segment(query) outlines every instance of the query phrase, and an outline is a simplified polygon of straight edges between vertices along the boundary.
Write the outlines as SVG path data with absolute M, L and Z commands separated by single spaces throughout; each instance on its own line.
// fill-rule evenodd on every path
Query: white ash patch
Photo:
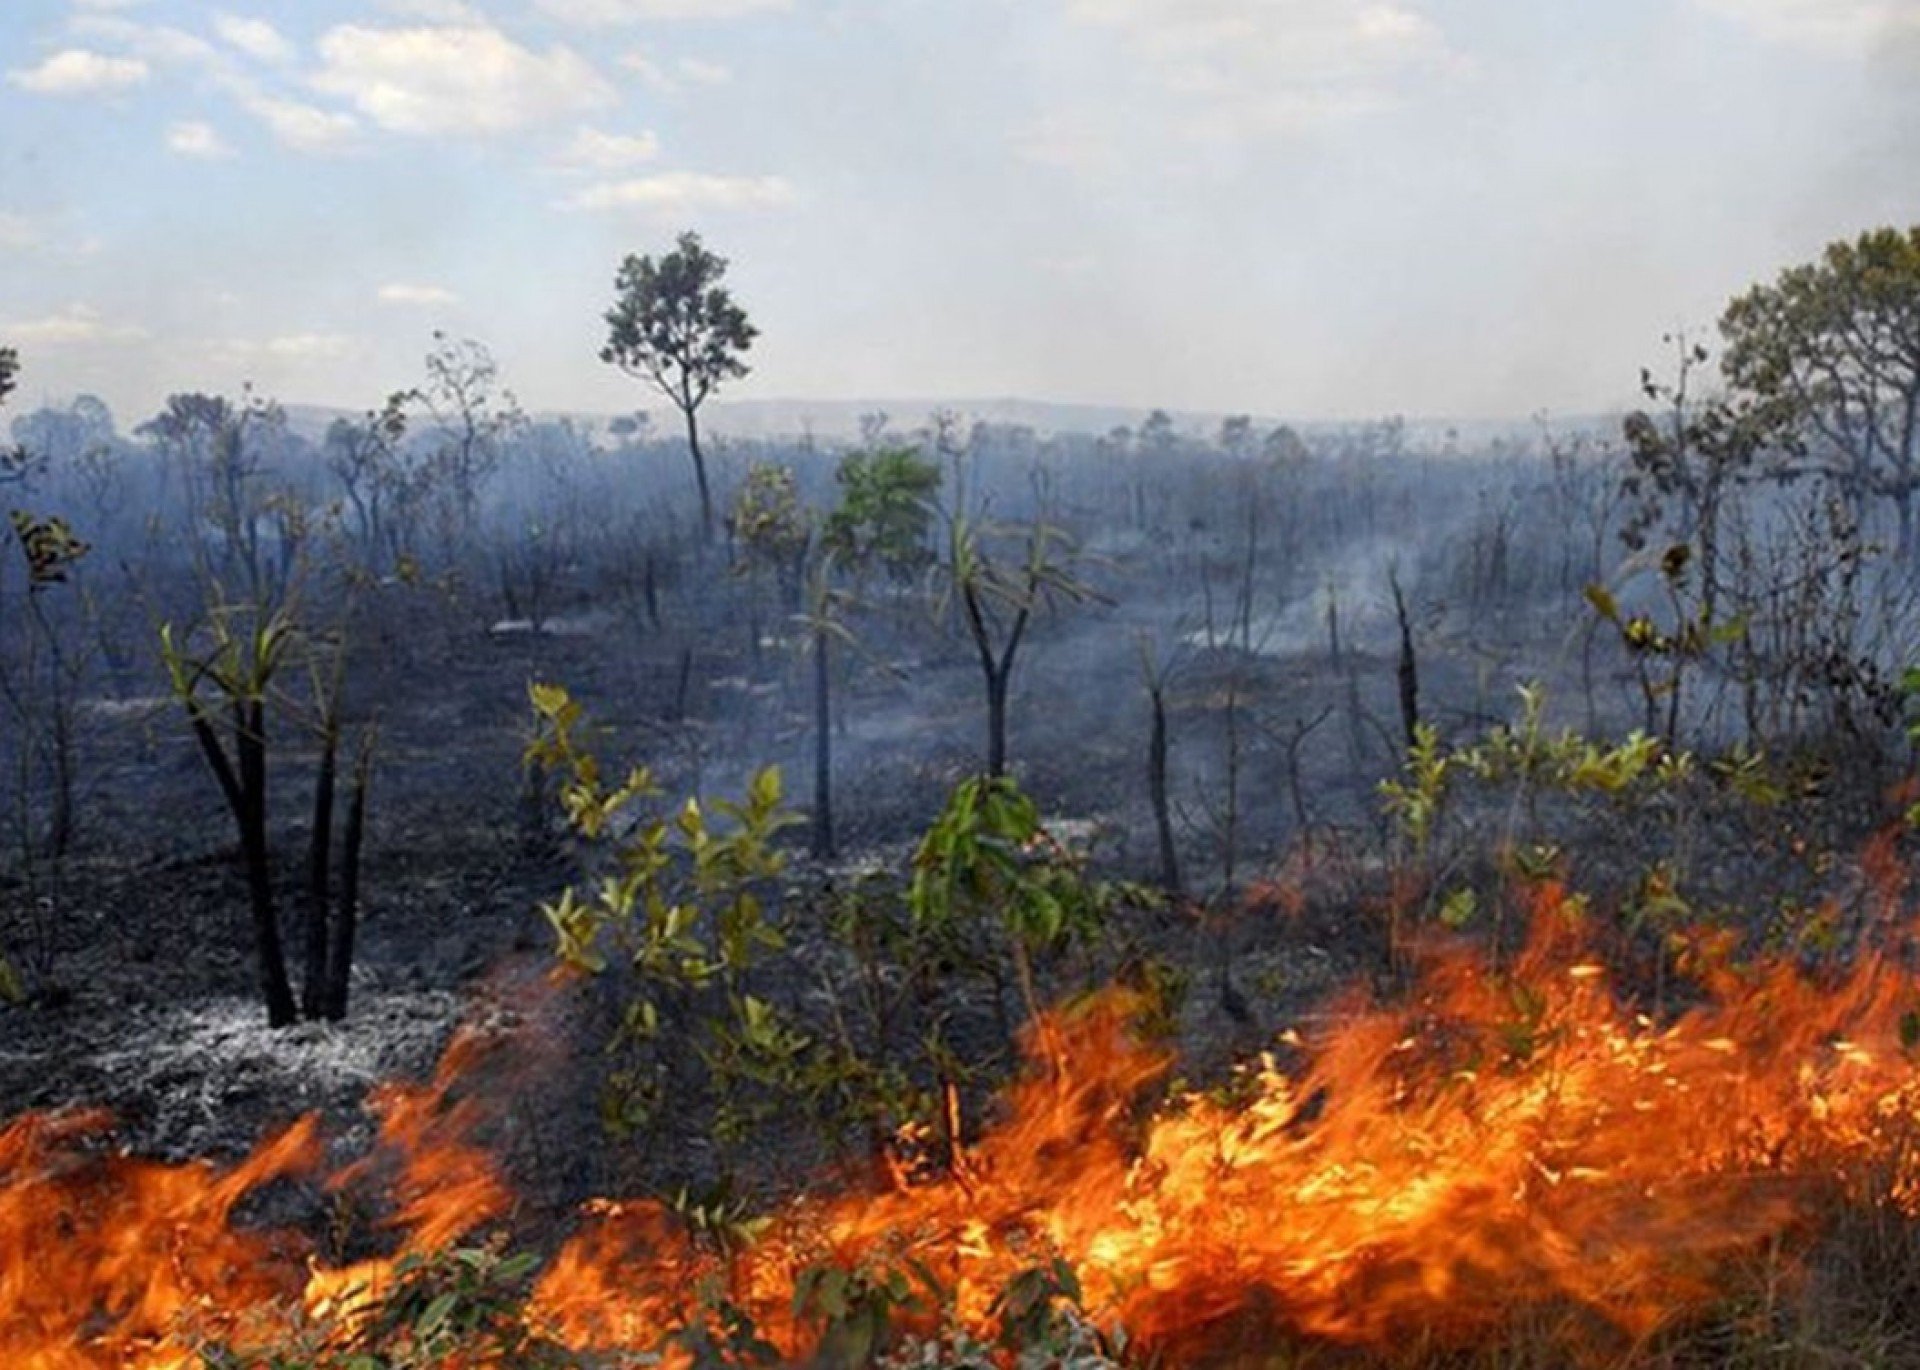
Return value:
M 166 712 L 175 706 L 171 697 L 154 695 L 123 698 L 97 698 L 81 701 L 80 708 L 83 717 L 104 721 L 144 721 Z
M 145 1149 L 199 1153 L 252 1138 L 234 1136 L 238 1115 L 285 1117 L 354 1101 L 371 1084 L 397 1076 L 419 1076 L 428 1070 L 464 1010 L 461 998 L 446 991 L 392 991 L 356 988 L 356 997 L 344 1023 L 305 1022 L 283 1029 L 270 1029 L 259 1001 L 231 996 L 143 1014 L 120 1035 L 124 1043 L 96 1053 L 87 1064 L 115 1085 L 114 1094 L 153 1108 Z
M 536 621 L 524 618 L 502 619 L 490 625 L 487 633 L 494 638 L 540 635 L 560 637 L 592 638 L 602 636 L 616 625 L 615 616 L 602 610 L 576 615 L 556 615 Z

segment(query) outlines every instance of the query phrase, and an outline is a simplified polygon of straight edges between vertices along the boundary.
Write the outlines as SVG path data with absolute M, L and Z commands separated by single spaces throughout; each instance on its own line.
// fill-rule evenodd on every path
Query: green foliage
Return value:
M 1756 285 L 1730 302 L 1719 323 L 1727 345 L 1722 365 L 1727 381 L 1759 411 L 1808 442 L 1809 450 L 1858 498 L 1871 494 L 1890 497 L 1900 510 L 1903 555 L 1913 551 L 1912 499 L 1920 484 L 1920 414 L 1913 397 L 1920 388 L 1920 344 L 1916 344 L 1916 319 L 1920 317 L 1920 225 L 1903 231 L 1885 226 L 1827 246 L 1817 261 L 1787 268 L 1773 283 Z
M 841 562 L 858 571 L 878 570 L 897 583 L 910 583 L 929 569 L 935 557 L 929 546 L 934 501 L 943 478 L 939 465 L 920 456 L 917 447 L 894 446 L 850 453 L 841 459 L 834 475 L 841 489 L 840 506 L 829 516 L 825 529 L 825 545 Z
M 1395 820 L 1412 850 L 1422 858 L 1429 851 L 1456 764 L 1442 746 L 1437 728 L 1424 721 L 1415 724 L 1413 741 L 1402 764 L 1402 778 L 1382 781 L 1379 787 L 1388 815 Z
M 754 775 L 741 801 L 688 799 L 675 811 L 633 812 L 660 793 L 648 769 L 636 767 L 619 785 L 609 785 L 584 741 L 585 713 L 563 687 L 536 683 L 529 688 L 537 730 L 525 753 L 528 762 L 559 778 L 560 801 L 571 825 L 585 839 L 609 843 L 610 870 L 584 895 L 571 885 L 541 910 L 556 934 L 559 959 L 582 973 L 602 973 L 616 956 L 635 973 L 635 988 L 623 1014 L 622 1043 L 640 1048 L 647 1062 L 636 1072 L 617 1077 L 606 1121 L 620 1131 L 648 1123 L 660 1101 L 663 1035 L 670 1033 L 662 1003 L 708 989 L 723 991 L 728 1014 L 709 1023 L 709 1040 L 700 1051 L 709 1068 L 723 1084 L 786 1082 L 792 1077 L 808 1038 L 781 1023 L 773 1007 L 743 990 L 743 979 L 760 956 L 785 944 L 766 912 L 763 891 L 784 870 L 784 857 L 773 844 L 778 832 L 800 820 L 783 809 L 780 772 L 771 766 Z M 717 1126 L 730 1140 L 741 1130 L 742 1121 L 724 1106 Z
M 163 624 L 159 631 L 162 660 L 174 695 L 194 721 L 215 722 L 214 705 L 238 706 L 265 703 L 273 682 L 299 642 L 300 631 L 291 611 L 285 607 L 263 614 L 250 604 L 231 604 L 217 599 L 203 626 L 184 635 L 177 635 L 171 623 Z
M 1554 733 L 1543 726 L 1544 694 L 1536 684 L 1519 687 L 1523 710 L 1517 723 L 1498 725 L 1472 746 L 1448 750 L 1431 724 L 1419 724 L 1400 777 L 1381 782 L 1380 790 L 1387 809 L 1414 853 L 1428 854 L 1450 790 L 1458 780 L 1468 777 L 1489 785 L 1515 786 L 1574 795 L 1622 796 L 1635 789 L 1674 787 L 1693 772 L 1694 762 L 1690 753 L 1670 751 L 1661 741 L 1637 731 L 1611 746 L 1581 736 L 1566 727 Z M 1749 760 L 1738 767 L 1756 793 L 1760 791 Z
M 577 1363 L 564 1349 L 538 1335 L 528 1326 L 523 1307 L 526 1283 L 538 1260 L 532 1252 L 506 1257 L 488 1249 L 464 1248 L 402 1260 L 395 1284 L 355 1332 L 340 1370 L 396 1370 L 444 1366 L 458 1359 L 470 1363 L 483 1356 L 498 1356 L 514 1366 L 559 1367 Z
M 201 1344 L 194 1350 L 205 1370 L 438 1370 L 449 1365 L 504 1365 L 539 1370 L 582 1370 L 589 1364 L 608 1364 L 602 1357 L 590 1362 L 541 1334 L 524 1310 L 530 1278 L 539 1261 L 534 1253 L 506 1255 L 490 1247 L 454 1249 L 402 1259 L 391 1282 L 370 1306 L 316 1315 L 297 1313 L 277 1335 L 278 1349 L 264 1360 L 256 1348 L 243 1350 L 220 1343 Z
M 826 1262 L 803 1269 L 796 1280 L 792 1309 L 797 1320 L 817 1330 L 816 1362 L 823 1365 L 867 1365 L 889 1350 L 900 1336 L 902 1319 L 923 1318 L 934 1311 L 939 1286 L 924 1269 L 914 1264 L 908 1271 L 886 1266 L 863 1265 L 850 1269 Z
M 915 851 L 907 905 L 916 928 L 940 936 L 978 919 L 995 919 L 1015 943 L 1032 955 L 1098 932 L 1122 897 L 1143 897 L 1143 892 L 1128 887 L 1086 880 L 1082 863 L 1044 829 L 1034 802 L 1008 777 L 975 777 L 959 784 Z
M 603 361 L 653 382 L 683 409 L 696 408 L 719 383 L 748 373 L 739 357 L 749 349 L 758 332 L 721 283 L 728 261 L 707 249 L 696 232 L 679 234 L 675 249 L 656 260 L 650 256 L 627 256 L 616 278 L 616 302 L 604 315 L 609 334 L 600 354 Z
M 65 520 L 58 517 L 38 517 L 24 510 L 15 509 L 10 512 L 10 522 L 27 564 L 29 590 L 36 592 L 50 585 L 65 582 L 69 568 L 84 557 L 91 550 L 88 544 L 76 537 Z
M 793 467 L 781 464 L 754 461 L 736 492 L 732 510 L 732 523 L 743 552 L 743 571 L 765 565 L 783 573 L 804 555 L 812 535 L 812 513 L 802 504 Z

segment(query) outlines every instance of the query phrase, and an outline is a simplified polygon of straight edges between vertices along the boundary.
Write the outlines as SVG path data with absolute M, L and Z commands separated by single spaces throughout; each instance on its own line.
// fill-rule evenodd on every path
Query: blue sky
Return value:
M 434 327 L 487 342 L 529 409 L 615 411 L 650 402 L 596 356 L 617 262 L 694 226 L 731 261 L 734 290 L 764 332 L 736 398 L 1029 397 L 1314 418 L 1382 414 L 1471 417 L 1599 410 L 1627 403 L 1664 330 L 1709 327 L 1728 294 L 1865 227 L 1920 219 L 1920 0 L 232 0 L 5 0 L 0 26 L 0 340 L 21 350 L 26 404 L 92 390 L 130 422 L 177 389 L 236 390 L 245 380 L 284 400 L 363 408 L 418 378 Z

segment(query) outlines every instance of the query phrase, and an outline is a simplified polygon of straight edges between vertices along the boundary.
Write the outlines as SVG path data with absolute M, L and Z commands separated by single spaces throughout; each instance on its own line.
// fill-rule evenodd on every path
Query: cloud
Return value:
M 261 19 L 221 13 L 214 17 L 214 28 L 219 37 L 229 45 L 262 62 L 281 64 L 291 61 L 295 54 L 292 44 L 270 23 Z
M 124 344 L 142 341 L 149 336 L 148 330 L 135 325 L 110 322 L 91 306 L 75 303 L 54 314 L 33 320 L 0 323 L 0 336 L 4 336 L 10 345 L 50 348 L 96 344 Z
M 179 121 L 170 125 L 166 134 L 165 143 L 167 150 L 176 155 L 199 160 L 218 160 L 233 156 L 233 150 L 211 124 L 201 121 Z
M 459 297 L 453 292 L 443 287 L 423 284 L 390 283 L 380 287 L 377 293 L 378 303 L 390 306 L 423 307 L 437 307 L 452 306 L 459 303 Z
M 539 9 L 564 22 L 589 27 L 601 27 L 664 20 L 728 20 L 791 9 L 791 0 L 536 0 Z
M 309 154 L 337 153 L 350 145 L 360 132 L 360 124 L 351 114 L 323 108 L 283 94 L 270 92 L 228 53 L 192 33 L 162 25 L 148 25 L 113 16 L 82 16 L 74 21 L 73 28 L 95 38 L 116 43 L 153 62 L 199 69 L 213 87 L 230 96 L 245 112 L 265 125 L 277 142 L 290 149 Z M 241 40 L 265 51 L 269 44 L 257 32 Z M 258 21 L 233 21 L 247 27 Z M 232 33 L 224 30 L 222 35 L 234 42 Z
M 140 59 L 162 65 L 198 65 L 219 73 L 227 68 L 227 62 L 214 46 L 203 38 L 173 26 L 143 23 L 114 15 L 80 15 L 71 22 L 70 31 L 77 36 L 120 45 Z
M 614 91 L 592 65 L 562 44 L 538 54 L 485 25 L 376 28 L 348 25 L 329 30 L 319 41 L 322 69 L 313 77 L 314 88 L 345 98 L 374 123 L 395 132 L 419 135 L 500 133 L 605 106 L 615 99 Z
M 671 93 L 677 89 L 677 83 L 645 50 L 631 48 L 618 59 L 619 66 L 624 70 L 639 76 L 646 85 L 663 93 Z
M 8 71 L 8 80 L 23 89 L 44 95 L 84 95 L 122 92 L 145 82 L 150 74 L 149 64 L 136 58 L 109 57 L 86 49 L 66 49 L 49 57 L 37 67 Z
M 226 366 L 252 366 L 267 363 L 278 363 L 296 366 L 340 360 L 352 356 L 359 348 L 358 340 L 348 335 L 335 333 L 306 332 L 264 338 L 228 338 L 212 343 L 210 349 L 214 360 Z
M 647 130 L 635 135 L 614 134 L 582 125 L 557 158 L 562 165 L 603 172 L 619 171 L 653 160 L 659 153 L 659 140 L 653 132 Z
M 648 177 L 599 183 L 585 188 L 562 202 L 565 208 L 597 212 L 629 210 L 647 213 L 674 214 L 703 210 L 740 210 L 779 208 L 793 203 L 796 197 L 791 183 L 778 176 L 744 177 L 692 172 L 669 172 Z
M 464 0 L 384 0 L 383 9 L 399 18 L 416 20 L 434 24 L 485 24 L 484 17 Z
M 1900 36 L 1920 37 L 1920 8 L 1910 0 L 1694 0 L 1703 8 L 1747 27 L 1766 40 L 1798 46 L 1841 51 L 1870 49 Z
M 1069 20 L 1113 33 L 1149 80 L 1192 107 L 1192 127 L 1223 132 L 1294 133 L 1392 106 L 1419 79 L 1465 68 L 1465 59 L 1451 47 L 1442 29 L 1408 0 L 1092 0 L 1066 0 Z
M 317 154 L 337 153 L 351 145 L 359 132 L 359 122 L 351 115 L 323 109 L 300 101 L 270 96 L 254 90 L 236 92 L 242 107 L 265 124 L 277 141 L 293 150 Z

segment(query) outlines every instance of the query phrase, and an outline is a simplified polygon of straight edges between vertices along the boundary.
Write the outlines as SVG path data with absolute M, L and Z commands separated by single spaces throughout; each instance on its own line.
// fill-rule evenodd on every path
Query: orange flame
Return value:
M 1573 921 L 1547 886 L 1528 951 L 1503 975 L 1461 949 L 1434 954 L 1410 999 L 1391 1007 L 1350 996 L 1286 1068 L 1268 1058 L 1230 1090 L 1146 1107 L 1170 1063 L 1128 1031 L 1137 1003 L 1113 991 L 1056 1013 L 1034 1031 L 1047 1047 L 949 1174 L 926 1183 L 802 1196 L 744 1250 L 702 1247 L 658 1204 L 597 1202 L 536 1280 L 528 1310 L 535 1323 L 582 1351 L 650 1346 L 691 1314 L 700 1280 L 714 1278 L 786 1354 L 805 1355 L 814 1332 L 795 1318 L 792 1292 L 809 1265 L 919 1267 L 939 1279 L 963 1324 L 991 1334 L 997 1294 L 1023 1272 L 1061 1257 L 1077 1272 L 1088 1314 L 1185 1365 L 1277 1333 L 1365 1346 L 1492 1337 L 1528 1309 L 1638 1337 L 1688 1315 L 1723 1290 L 1730 1263 L 1817 1216 L 1833 1194 L 1920 1214 L 1920 1086 L 1900 1025 L 1916 1002 L 1913 976 L 1888 956 L 1863 956 L 1844 974 L 1822 980 L 1785 959 L 1699 967 L 1702 1001 L 1665 1023 L 1635 1013 L 1570 931 Z M 296 1125 L 230 1171 L 200 1163 L 171 1167 L 96 1154 L 99 1118 L 27 1118 L 0 1134 L 0 1364 L 42 1367 L 187 1365 L 188 1334 L 240 1336 L 253 1308 L 293 1300 L 334 1313 L 376 1295 L 400 1256 L 434 1251 L 509 1213 L 512 1195 L 471 1139 L 476 1105 L 453 1097 L 477 1044 L 462 1036 L 430 1086 L 382 1090 L 380 1145 L 329 1185 L 384 1183 L 394 1207 L 395 1255 L 339 1270 L 315 1264 L 307 1241 L 230 1225 L 234 1204 L 265 1181 L 314 1172 L 319 1150 L 312 1122 Z

